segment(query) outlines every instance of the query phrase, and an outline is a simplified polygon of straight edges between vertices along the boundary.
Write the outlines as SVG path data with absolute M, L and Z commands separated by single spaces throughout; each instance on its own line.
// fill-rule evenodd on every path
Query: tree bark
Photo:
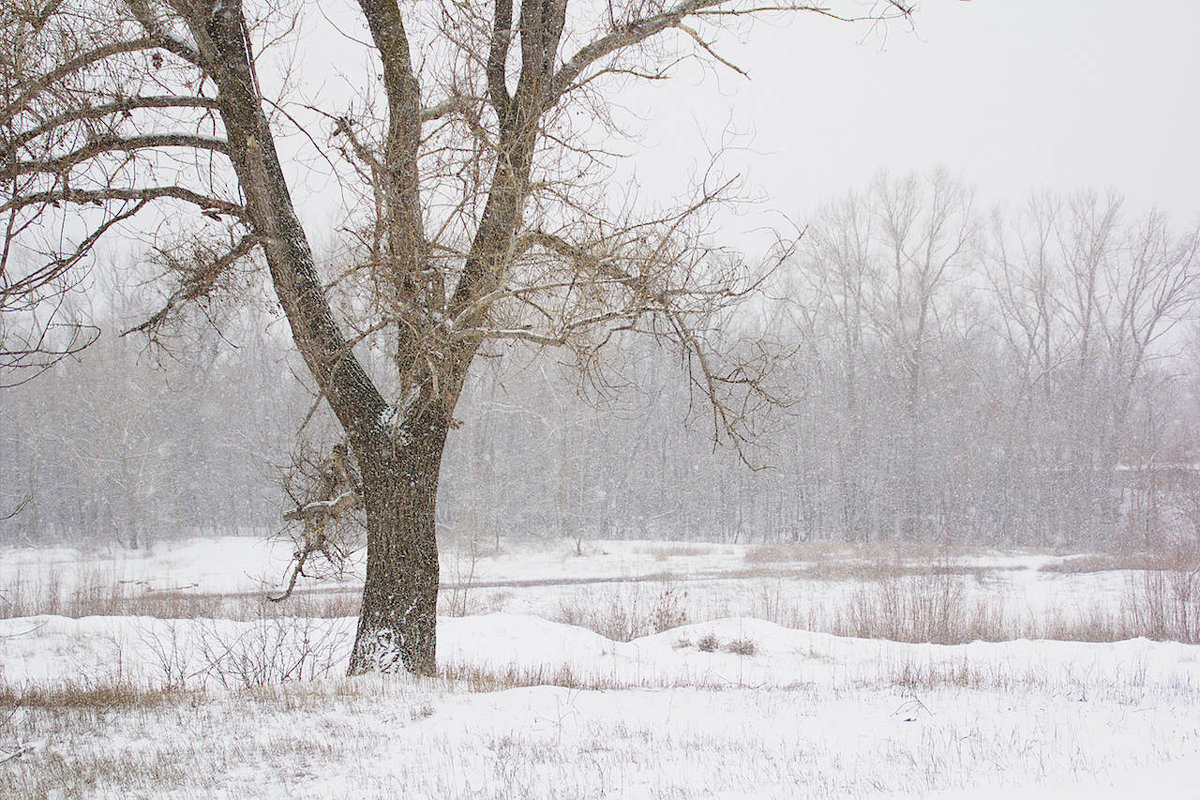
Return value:
M 362 475 L 368 539 L 366 572 L 359 623 L 348 670 L 351 675 L 374 671 L 393 672 L 402 669 L 428 676 L 436 672 L 436 610 L 439 587 L 439 564 L 435 522 L 438 482 L 448 427 L 448 415 L 433 407 L 402 426 L 397 438 L 398 447 L 368 449 L 357 454 Z

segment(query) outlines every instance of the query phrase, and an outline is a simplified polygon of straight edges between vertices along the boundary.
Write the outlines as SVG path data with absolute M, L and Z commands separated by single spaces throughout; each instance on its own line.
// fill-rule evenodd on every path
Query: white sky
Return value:
M 635 117 L 636 143 L 618 143 L 615 148 L 630 155 L 619 174 L 635 176 L 643 199 L 677 196 L 686 189 L 690 174 L 707 165 L 709 150 L 725 142 L 735 147 L 723 158 L 723 174 L 743 178 L 744 192 L 762 199 L 738 216 L 721 218 L 720 240 L 754 252 L 767 242 L 747 232 L 771 227 L 794 234 L 797 225 L 821 203 L 866 185 L 880 168 L 899 173 L 945 167 L 979 189 L 982 203 L 1020 202 L 1034 189 L 1069 191 L 1082 188 L 1123 192 L 1131 213 L 1162 207 L 1179 228 L 1200 224 L 1200 115 L 1194 83 L 1200 68 L 1200 1 L 1162 0 L 1137 4 L 1105 0 L 924 0 L 912 24 L 893 23 L 885 29 L 833 21 L 811 14 L 788 15 L 721 39 L 720 53 L 750 73 L 748 80 L 726 69 L 683 68 L 671 82 L 635 83 L 612 98 Z M 360 15 L 348 2 L 323 6 L 322 13 L 338 17 L 340 31 L 318 24 L 303 41 L 303 49 L 320 43 L 304 67 L 328 77 L 331 68 L 343 77 L 324 82 L 323 103 L 337 111 L 375 69 L 373 60 L 344 38 L 347 33 L 367 38 Z M 312 193 L 304 204 L 311 234 L 317 235 L 340 215 L 341 197 L 323 178 L 309 173 L 297 183 Z
M 632 112 L 645 119 L 644 151 L 632 165 L 645 191 L 678 186 L 731 119 L 744 149 L 728 157 L 726 172 L 739 174 L 768 199 L 743 221 L 743 228 L 771 224 L 767 208 L 798 217 L 850 188 L 862 188 L 881 167 L 898 173 L 944 166 L 978 187 L 985 203 L 1020 200 L 1032 190 L 1115 189 L 1125 194 L 1131 211 L 1160 206 L 1182 227 L 1200 222 L 1200 119 L 1194 82 L 1200 74 L 1200 4 L 1192 0 L 1161 0 L 1139 4 L 1106 0 L 927 0 L 917 12 L 914 29 L 895 23 L 883 34 L 803 14 L 784 24 L 757 24 L 743 43 L 728 42 L 722 53 L 751 73 L 748 81 L 730 72 L 657 85 L 622 98 Z

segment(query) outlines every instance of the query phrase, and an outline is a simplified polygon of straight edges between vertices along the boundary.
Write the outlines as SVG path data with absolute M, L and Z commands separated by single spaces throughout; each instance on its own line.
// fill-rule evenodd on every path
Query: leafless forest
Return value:
M 734 542 L 915 540 L 952 543 L 1141 548 L 1200 534 L 1197 284 L 1197 233 L 1098 193 L 1032 197 L 1024 207 L 994 209 L 960 180 L 936 174 L 886 177 L 824 205 L 806 225 L 793 252 L 771 277 L 767 296 L 722 320 L 725 334 L 770 355 L 773 408 L 756 410 L 757 438 L 742 450 L 714 445 L 713 424 L 692 392 L 678 356 L 633 336 L 583 374 L 555 351 L 499 342 L 467 385 L 444 467 L 438 511 L 441 535 L 485 543 L 502 536 L 689 539 Z M 121 541 L 130 546 L 198 532 L 275 531 L 287 506 L 286 473 L 298 454 L 326 452 L 337 435 L 311 396 L 280 326 L 261 303 L 243 302 L 223 311 L 216 329 L 186 328 L 174 349 L 147 351 L 140 339 L 116 336 L 147 306 L 147 298 L 114 287 L 139 285 L 138 266 L 117 260 L 94 269 L 88 303 L 75 311 L 105 332 L 82 358 L 64 360 L 38 379 L 7 390 L 0 422 L 0 511 L 27 506 L 0 526 L 5 542 Z

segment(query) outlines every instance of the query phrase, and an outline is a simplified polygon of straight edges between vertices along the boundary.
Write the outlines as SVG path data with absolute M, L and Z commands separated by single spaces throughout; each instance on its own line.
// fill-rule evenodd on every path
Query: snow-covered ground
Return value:
M 753 615 L 797 627 L 827 628 L 864 584 L 864 578 L 930 568 L 961 569 L 966 601 L 985 600 L 999 606 L 1015 621 L 1074 620 L 1118 608 L 1127 592 L 1128 571 L 1073 572 L 1045 569 L 1077 558 L 1027 553 L 913 554 L 908 557 L 869 555 L 847 548 L 770 546 L 644 541 L 585 541 L 579 554 L 574 543 L 556 540 L 545 542 L 503 542 L 497 551 L 489 542 L 472 550 L 464 545 L 445 547 L 441 560 L 445 608 L 459 614 L 509 611 L 561 619 L 564 609 L 606 611 L 610 606 L 653 606 L 667 592 L 667 601 L 690 620 Z M 102 594 L 112 586 L 129 595 L 258 595 L 285 585 L 292 545 L 242 536 L 182 542 L 162 542 L 147 551 L 112 547 L 90 553 L 68 548 L 0 550 L 0 596 L 37 595 L 48 586 L 65 597 L 82 589 Z M 344 577 L 299 585 L 299 595 L 357 597 L 361 589 L 360 562 L 353 559 Z
M 902 558 L 868 563 L 852 551 L 781 551 L 750 546 L 607 542 L 587 544 L 579 557 L 571 544 L 503 545 L 500 554 L 474 558 L 450 550 L 442 562 L 449 595 L 467 616 L 442 618 L 438 633 L 442 678 L 342 677 L 355 620 L 244 614 L 242 619 L 26 616 L 0 620 L 0 679 L 6 689 L 0 739 L 0 797 L 345 798 L 1009 798 L 1126 798 L 1135 791 L 1171 798 L 1200 797 L 1200 646 L 1138 639 L 1109 643 L 1032 640 L 936 645 L 852 638 L 782 626 L 780 608 L 825 610 L 831 619 L 883 570 L 916 569 Z M 280 581 L 288 549 L 244 538 L 159 546 L 149 553 L 82 553 L 67 549 L 0 553 L 0 584 L 36 597 L 48 581 L 63 595 L 108 578 L 133 591 L 244 595 Z M 963 597 L 1001 595 L 1009 612 L 1034 615 L 1121 605 L 1128 574 L 1046 572 L 1060 559 L 1042 555 L 973 554 L 941 561 L 962 569 Z M 625 642 L 555 619 L 641 613 L 664 622 L 670 628 Z

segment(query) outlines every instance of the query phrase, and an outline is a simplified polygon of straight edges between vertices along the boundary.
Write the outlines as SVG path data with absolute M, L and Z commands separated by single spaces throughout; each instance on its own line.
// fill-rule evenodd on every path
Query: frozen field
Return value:
M 0 585 L 10 617 L 0 621 L 0 662 L 4 707 L 0 720 L 0 797 L 449 798 L 1008 798 L 1124 798 L 1135 792 L 1182 798 L 1200 797 L 1200 645 L 1122 637 L 1153 623 L 1151 575 L 1097 558 L 1020 554 L 888 552 L 824 547 L 774 547 L 627 542 L 533 545 L 502 543 L 499 552 L 445 548 L 442 609 L 439 678 L 341 677 L 353 632 L 354 577 L 324 582 L 279 607 L 259 599 L 282 579 L 289 548 L 250 539 L 218 539 L 133 552 L 11 551 L 0 554 Z M 854 632 L 896 639 L 948 641 L 936 644 L 834 635 Z

